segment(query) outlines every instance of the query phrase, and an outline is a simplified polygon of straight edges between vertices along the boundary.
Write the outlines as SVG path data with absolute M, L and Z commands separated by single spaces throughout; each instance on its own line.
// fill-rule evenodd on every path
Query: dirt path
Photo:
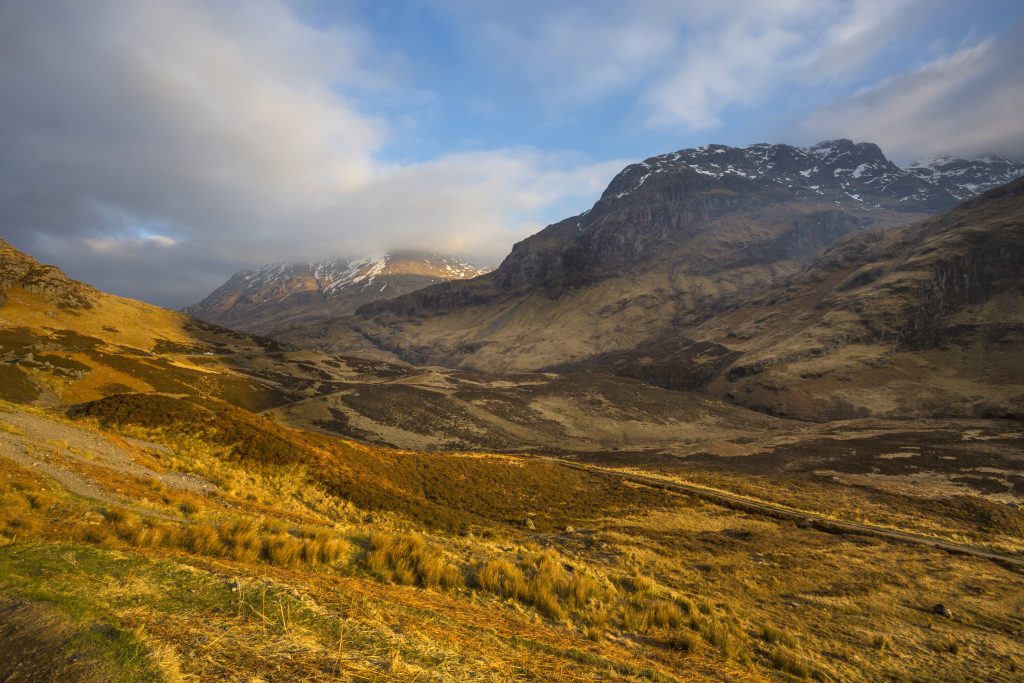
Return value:
M 29 413 L 5 413 L 0 413 L 0 423 L 7 429 L 0 429 L 0 456 L 52 478 L 74 494 L 109 504 L 130 505 L 75 469 L 74 465 L 99 466 L 112 472 L 111 481 L 127 476 L 155 480 L 171 488 L 207 495 L 217 490 L 209 481 L 195 475 L 177 472 L 160 472 L 137 462 L 127 450 L 90 431 L 62 423 L 46 417 Z M 132 439 L 131 444 L 139 448 L 159 451 L 163 447 Z
M 96 653 L 84 651 L 73 644 L 73 629 L 59 611 L 48 605 L 0 596 L 0 681 L 7 683 L 101 683 L 112 680 L 112 673 L 98 663 Z
M 826 532 L 851 533 L 872 536 L 888 540 L 936 548 L 950 553 L 974 556 L 991 560 L 1018 570 L 1024 569 L 1024 557 L 1012 555 L 986 548 L 949 541 L 929 536 L 856 522 L 839 520 L 821 515 L 789 509 L 781 506 L 695 485 L 676 482 L 652 476 L 639 475 L 581 463 L 571 462 L 558 458 L 538 456 L 538 459 L 560 464 L 575 469 L 607 476 L 615 476 L 625 481 L 696 496 L 708 501 L 744 511 L 807 524 Z

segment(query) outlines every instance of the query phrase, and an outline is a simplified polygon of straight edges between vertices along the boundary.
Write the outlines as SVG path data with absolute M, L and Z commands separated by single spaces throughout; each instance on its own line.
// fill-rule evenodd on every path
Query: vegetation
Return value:
M 60 483 L 29 465 L 0 458 L 0 567 L 3 593 L 31 605 L 48 605 L 62 614 L 72 639 L 110 627 L 116 636 L 82 646 L 88 658 L 142 680 L 248 677 L 330 680 L 330 676 L 382 680 L 459 680 L 681 680 L 790 678 L 844 680 L 858 677 L 952 675 L 965 655 L 995 678 L 1009 672 L 1024 654 L 1012 634 L 989 625 L 1009 622 L 1008 608 L 983 586 L 1020 587 L 1020 579 L 998 565 L 949 556 L 937 571 L 933 554 L 918 549 L 867 544 L 665 493 L 594 485 L 598 503 L 572 500 L 599 477 L 544 463 L 545 482 L 519 459 L 471 454 L 423 454 L 396 452 L 288 429 L 217 400 L 151 395 L 114 397 L 79 408 L 71 421 L 49 412 L 7 406 L 0 437 L 23 443 L 27 460 L 63 468 Z M 919 624 L 935 601 L 932 593 L 962 584 L 986 629 L 944 620 L 937 631 Z M 483 504 L 495 485 L 524 494 Z M 110 459 L 120 453 L 143 470 Z M 529 512 L 538 523 L 531 530 L 521 522 Z M 903 572 L 897 579 L 890 572 L 896 557 Z M 74 481 L 89 481 L 93 488 L 70 489 Z

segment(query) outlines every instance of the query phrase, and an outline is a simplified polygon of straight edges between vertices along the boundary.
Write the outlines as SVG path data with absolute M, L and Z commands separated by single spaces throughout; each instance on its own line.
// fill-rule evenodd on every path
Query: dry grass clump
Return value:
M 485 562 L 478 568 L 473 577 L 475 586 L 481 589 L 507 599 L 511 599 L 521 602 L 527 602 L 529 592 L 525 576 L 520 568 L 512 562 L 502 558 L 497 558 Z
M 373 574 L 384 580 L 404 585 L 417 585 L 427 588 L 438 588 L 453 589 L 462 587 L 464 583 L 462 574 L 458 567 L 448 561 L 440 550 L 427 544 L 423 538 L 414 534 L 391 535 L 378 533 L 370 536 L 370 551 L 367 556 L 367 564 Z
M 671 637 L 668 642 L 670 648 L 686 653 L 690 653 L 696 651 L 700 646 L 702 641 L 699 635 L 689 630 L 680 630 Z
M 793 637 L 784 631 L 772 625 L 765 625 L 762 629 L 760 635 L 761 639 L 770 644 L 775 645 L 785 645 L 791 647 L 795 647 L 796 643 Z
M 686 621 L 683 612 L 675 602 L 667 599 L 643 599 L 635 598 L 623 608 L 622 617 L 623 624 L 628 630 L 642 632 L 654 629 L 673 629 L 682 626 Z
M 746 659 L 747 655 L 745 635 L 737 622 L 733 619 L 723 618 L 712 615 L 692 615 L 690 621 L 690 627 L 699 633 L 702 639 L 718 649 L 726 658 L 742 660 Z
M 583 573 L 577 568 L 563 561 L 556 552 L 548 550 L 517 565 L 503 559 L 487 561 L 478 569 L 474 578 L 477 586 L 506 598 L 510 598 L 534 607 L 548 618 L 555 620 L 565 619 L 568 614 L 587 617 L 595 613 L 596 604 L 605 594 L 605 589 L 596 579 Z
M 652 597 L 657 594 L 659 588 L 656 582 L 649 577 L 641 575 L 634 575 L 636 576 L 623 577 L 619 579 L 619 583 L 622 588 L 631 593 L 646 597 Z
M 790 675 L 799 678 L 809 678 L 812 674 L 813 670 L 809 662 L 786 647 L 776 647 L 771 654 L 771 662 L 773 667 Z
M 352 546 L 345 540 L 323 534 L 308 534 L 306 538 L 249 520 L 237 521 L 218 525 L 202 523 L 188 525 L 183 528 L 176 524 L 145 520 L 133 512 L 116 509 L 104 510 L 104 518 L 112 527 L 113 536 L 137 547 L 182 549 L 196 554 L 227 558 L 241 562 L 265 562 L 279 566 L 337 566 L 345 563 L 352 557 Z M 86 540 L 107 544 L 113 539 L 105 528 L 88 529 L 85 535 Z
M 15 469 L 0 471 L 0 537 L 15 538 L 24 538 L 44 531 L 43 512 L 51 508 L 58 500 L 48 493 L 31 476 L 29 472 Z
M 24 435 L 24 431 L 20 428 L 15 425 L 2 421 L 0 421 L 0 433 L 5 433 L 18 436 Z
M 960 650 L 960 644 L 953 636 L 947 636 L 931 644 L 931 648 L 936 652 L 940 653 L 959 654 Z

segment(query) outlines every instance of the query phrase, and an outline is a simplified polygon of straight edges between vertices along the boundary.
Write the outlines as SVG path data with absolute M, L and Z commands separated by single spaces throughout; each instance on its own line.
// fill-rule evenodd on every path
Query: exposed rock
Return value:
M 19 287 L 25 291 L 41 295 L 51 302 L 62 308 L 89 308 L 93 305 L 96 291 L 87 285 L 70 279 L 58 268 L 41 264 L 34 259 L 15 249 L 4 241 L 0 239 L 0 308 L 7 302 L 9 289 Z
M 953 615 L 950 609 L 943 603 L 940 603 L 933 606 L 932 613 L 945 618 L 952 618 Z

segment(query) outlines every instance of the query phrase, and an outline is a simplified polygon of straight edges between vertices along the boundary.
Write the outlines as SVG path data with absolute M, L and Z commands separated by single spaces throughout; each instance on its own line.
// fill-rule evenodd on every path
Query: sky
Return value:
M 515 243 L 546 225 L 588 209 L 621 167 L 649 156 L 710 143 L 784 142 L 803 146 L 838 137 L 875 142 L 899 165 L 941 154 L 1024 158 L 1024 7 L 1020 0 L 630 0 L 405 0 L 0 0 L 0 238 L 104 290 L 176 308 L 198 301 L 238 270 L 279 261 L 306 261 L 415 247 L 460 256 L 481 265 L 497 265 Z

